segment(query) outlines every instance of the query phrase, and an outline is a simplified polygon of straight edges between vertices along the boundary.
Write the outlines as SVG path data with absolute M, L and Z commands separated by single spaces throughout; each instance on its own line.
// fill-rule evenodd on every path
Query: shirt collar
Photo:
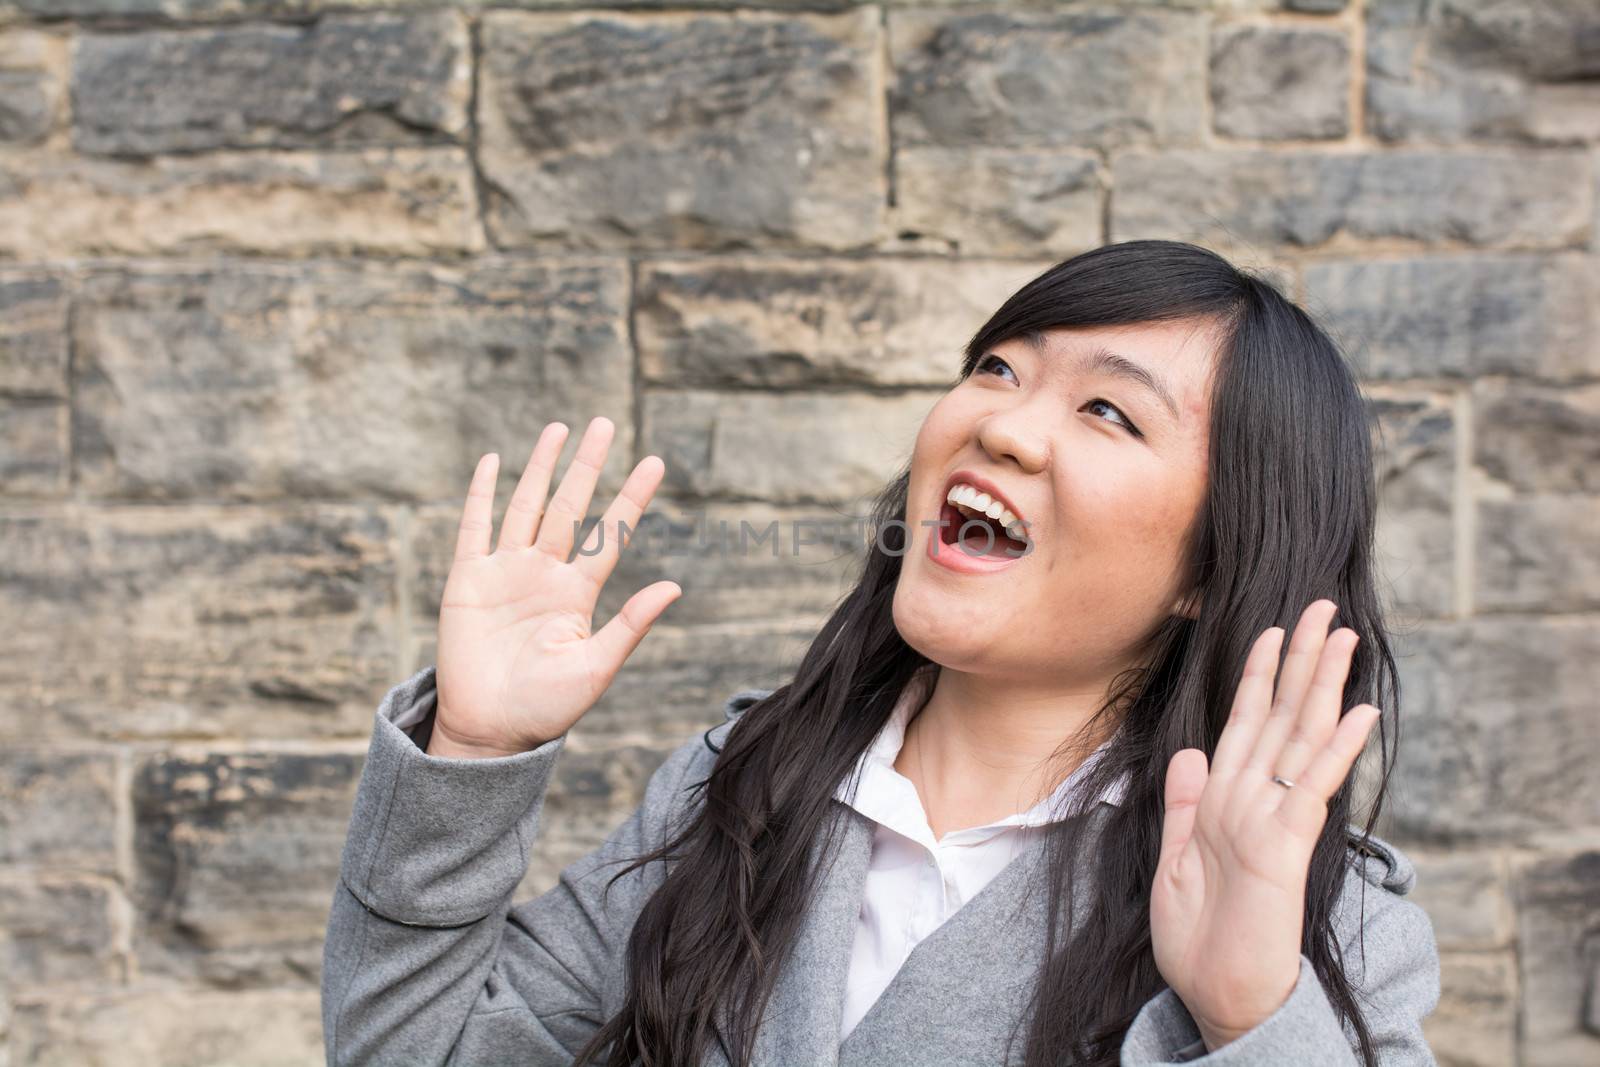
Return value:
M 931 662 L 917 669 L 902 690 L 887 721 L 854 766 L 857 774 L 847 775 L 839 784 L 833 797 L 871 818 L 913 838 L 927 837 L 926 817 L 914 785 L 892 766 L 902 746 L 908 724 L 930 696 L 940 668 Z M 1040 826 L 1052 821 L 1053 813 L 1110 745 L 1109 738 L 1084 760 L 1051 794 L 1024 812 L 1016 813 L 979 827 L 971 827 L 945 834 L 943 842 L 980 840 L 1011 826 Z M 1127 792 L 1130 774 L 1126 772 L 1103 791 L 1098 800 L 1120 806 Z M 857 787 L 852 797 L 849 783 L 859 776 Z M 922 827 L 913 825 L 920 819 Z

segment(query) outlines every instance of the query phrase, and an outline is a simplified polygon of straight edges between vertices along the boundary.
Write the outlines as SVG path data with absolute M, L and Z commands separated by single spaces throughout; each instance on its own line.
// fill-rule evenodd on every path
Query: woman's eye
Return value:
M 1105 400 L 1097 398 L 1089 402 L 1088 407 L 1093 407 L 1097 405 L 1103 406 L 1116 413 L 1117 418 L 1133 436 L 1142 436 L 1136 426 L 1116 406 Z
M 1014 376 L 1014 373 L 1006 362 L 998 357 L 991 355 L 987 355 L 980 360 L 980 362 L 977 367 L 978 373 L 987 373 L 989 369 L 996 366 L 1004 368 Z
M 1089 402 L 1088 407 L 1103 406 L 1116 414 L 1116 419 L 1132 436 L 1139 437 L 1143 436 L 1137 426 L 1115 405 L 1101 398 L 1097 398 Z M 975 367 L 975 373 L 984 374 L 993 372 L 998 373 L 997 368 L 1015 377 L 1015 372 L 1004 360 L 991 354 L 983 357 Z

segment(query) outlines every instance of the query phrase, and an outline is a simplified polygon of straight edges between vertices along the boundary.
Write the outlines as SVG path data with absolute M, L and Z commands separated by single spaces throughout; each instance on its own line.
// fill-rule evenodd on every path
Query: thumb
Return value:
M 614 675 L 666 608 L 682 594 L 682 588 L 670 580 L 662 580 L 636 592 L 623 606 L 614 617 L 591 638 L 598 653 L 598 660 L 605 664 L 609 674 Z
M 1209 777 L 1207 756 L 1203 750 L 1187 747 L 1174 754 L 1169 763 L 1165 778 L 1164 795 L 1165 810 L 1158 867 L 1165 869 L 1175 862 L 1192 835 L 1199 801 Z

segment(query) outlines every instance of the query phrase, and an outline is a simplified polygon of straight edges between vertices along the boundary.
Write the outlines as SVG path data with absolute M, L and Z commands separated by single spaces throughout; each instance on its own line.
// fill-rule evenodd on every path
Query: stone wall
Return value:
M 437 608 L 466 481 L 482 451 L 502 452 L 501 507 L 543 422 L 610 415 L 619 435 L 602 493 L 647 451 L 670 465 L 653 510 L 684 531 L 697 508 L 734 524 L 847 514 L 895 469 L 973 329 L 1016 287 L 1057 260 L 1107 241 L 1156 236 L 1198 241 L 1273 275 L 1338 333 L 1362 369 L 1383 454 L 1383 541 L 1407 685 L 1393 836 L 1413 853 L 1443 951 L 1445 997 L 1428 1030 L 1444 1064 L 1576 1065 L 1600 1062 L 1600 555 L 1600 180 L 1600 8 L 1591 0 L 1147 0 L 983 6 L 790 0 L 613 5 L 277 0 L 0 0 L 0 597 L 7 636 L 0 655 L 0 1064 L 171 1065 L 320 1063 L 319 942 L 376 699 L 431 657 Z M 848 545 L 738 556 L 682 550 L 623 564 L 600 612 L 663 573 L 687 589 L 569 744 L 548 804 L 548 831 L 524 888 L 536 894 L 635 806 L 647 773 L 740 686 L 777 684 L 836 596 L 857 552 Z

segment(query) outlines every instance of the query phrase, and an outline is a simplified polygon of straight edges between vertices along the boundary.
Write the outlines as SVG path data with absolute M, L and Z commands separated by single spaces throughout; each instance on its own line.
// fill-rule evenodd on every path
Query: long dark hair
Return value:
M 1116 727 L 1078 797 L 1094 796 L 1127 771 L 1130 786 L 1095 845 L 1084 910 L 1058 951 L 1056 917 L 1072 896 L 1075 817 L 1050 824 L 1043 841 L 1050 888 L 1048 943 L 1029 1008 L 1025 1067 L 1117 1064 L 1121 1040 L 1142 1005 L 1165 987 L 1152 956 L 1148 902 L 1160 848 L 1165 768 L 1176 751 L 1193 746 L 1214 753 L 1250 645 L 1274 624 L 1292 632 L 1301 610 L 1317 598 L 1330 597 L 1340 610 L 1332 626 L 1350 626 L 1359 636 L 1342 707 L 1368 701 L 1379 707 L 1380 772 L 1363 837 L 1378 820 L 1393 762 L 1390 731 L 1397 731 L 1399 682 L 1382 618 L 1373 563 L 1376 487 L 1364 398 L 1337 345 L 1307 314 L 1268 282 L 1208 250 L 1182 242 L 1144 240 L 1107 245 L 1062 261 L 1028 283 L 1003 304 L 967 344 L 959 382 L 995 344 L 1049 330 L 1192 320 L 1212 326 L 1219 343 L 1211 403 L 1208 493 L 1187 539 L 1186 566 L 1200 597 L 1197 619 L 1172 616 L 1157 627 L 1131 669 L 1116 677 L 1096 718 Z M 712 1039 L 721 1042 L 734 1067 L 746 1067 L 762 1014 L 815 885 L 814 842 L 830 833 L 832 793 L 883 726 L 904 684 L 928 660 L 902 640 L 891 614 L 904 549 L 909 464 L 878 496 L 861 576 L 821 629 L 789 682 L 743 712 L 728 735 L 692 817 L 672 840 L 612 876 L 666 859 L 668 875 L 638 915 L 628 943 L 626 1001 L 577 1056 L 579 1066 L 606 1054 L 608 1067 L 698 1064 Z M 1302 947 L 1335 1008 L 1355 1033 L 1366 1065 L 1376 1067 L 1375 1050 L 1345 972 L 1331 917 L 1346 874 L 1354 775 L 1335 795 L 1310 866 Z

